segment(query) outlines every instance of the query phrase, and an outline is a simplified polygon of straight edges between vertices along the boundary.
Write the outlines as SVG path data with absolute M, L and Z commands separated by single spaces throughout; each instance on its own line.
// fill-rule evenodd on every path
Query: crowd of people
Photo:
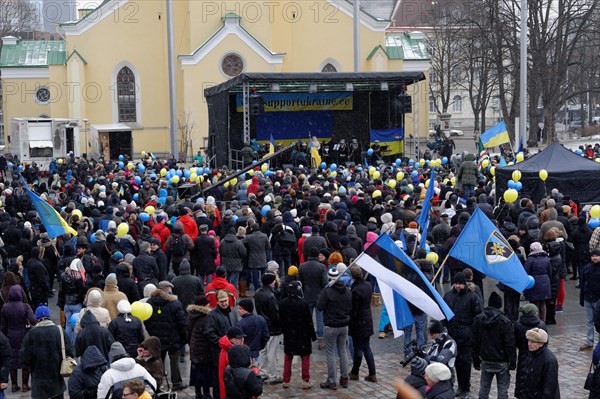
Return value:
M 368 368 L 363 380 L 378 384 L 376 362 L 369 341 L 376 330 L 384 340 L 390 328 L 385 307 L 377 326 L 371 309 L 381 301 L 377 280 L 352 262 L 382 234 L 388 234 L 431 280 L 477 207 L 492 220 L 536 284 L 522 293 L 500 283 L 496 292 L 484 293 L 483 274 L 456 259 L 448 258 L 434 285 L 452 284 L 443 297 L 456 316 L 450 320 L 431 320 L 416 306 L 409 306 L 416 325 L 405 327 L 404 346 L 405 359 L 412 371 L 406 382 L 426 398 L 470 397 L 472 367 L 481 371 L 479 398 L 488 398 L 493 377 L 497 378 L 499 398 L 507 398 L 512 372 L 516 370 L 515 398 L 559 398 L 558 364 L 548 345 L 547 325 L 554 323 L 565 302 L 565 278 L 577 279 L 587 326 L 587 338 L 580 350 L 593 349 L 595 326 L 600 326 L 597 303 L 600 299 L 600 228 L 589 228 L 590 206 L 554 188 L 539 204 L 524 196 L 512 204 L 497 198 L 492 173 L 479 165 L 472 153 L 439 164 L 425 160 L 401 160 L 376 167 L 328 165 L 315 171 L 299 166 L 283 170 L 261 164 L 225 184 L 218 183 L 237 173 L 233 170 L 178 166 L 172 159 L 165 163 L 150 154 L 139 160 L 90 162 L 73 157 L 55 162 L 47 178 L 33 165 L 7 164 L 0 185 L 0 252 L 3 264 L 0 294 L 0 391 L 30 391 L 33 398 L 62 398 L 68 388 L 70 398 L 148 397 L 148 392 L 185 390 L 180 365 L 189 349 L 190 380 L 198 399 L 260 397 L 264 385 L 292 386 L 292 357 L 301 357 L 300 388 L 312 389 L 311 354 L 315 349 L 326 354 L 327 374 L 318 385 L 324 390 L 346 388 L 359 378 L 363 357 Z M 76 234 L 50 236 L 23 183 L 54 208 Z M 417 225 L 428 184 L 435 185 L 429 228 Z M 59 368 L 66 355 L 80 359 L 66 385 Z M 177 190 L 193 174 L 198 190 Z M 50 300 L 60 308 L 59 327 L 52 321 Z M 595 347 L 593 360 L 599 364 L 600 346 Z M 439 261 L 432 262 L 427 251 L 437 252 Z M 433 167 L 437 167 L 435 181 L 428 182 Z M 490 166 L 500 163 L 498 157 L 491 157 Z M 423 240 L 427 249 L 414 249 Z M 144 303 L 153 309 L 143 315 Z M 522 294 L 529 303 L 520 306 Z

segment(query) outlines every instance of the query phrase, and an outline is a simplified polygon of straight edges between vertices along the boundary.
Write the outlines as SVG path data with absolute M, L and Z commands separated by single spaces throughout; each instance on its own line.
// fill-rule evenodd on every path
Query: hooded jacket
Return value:
M 241 240 L 240 240 L 233 234 L 227 234 L 223 239 L 219 248 L 219 252 L 221 256 L 221 266 L 223 266 L 228 273 L 235 272 L 239 272 L 243 271 L 244 258 L 245 259 L 247 255 L 246 248 Z
M 126 295 L 129 302 L 132 303 L 139 300 L 140 298 L 139 292 L 137 286 L 134 281 L 130 276 L 130 272 L 128 267 L 123 263 L 119 263 L 116 267 L 117 284 L 120 291 Z
M 352 308 L 352 294 L 349 287 L 344 284 L 340 279 L 334 284 L 323 289 L 319 295 L 316 306 L 318 310 L 323 311 L 323 320 L 325 326 L 334 327 L 342 327 L 349 326 Z
M 97 399 L 97 391 L 102 375 L 108 368 L 106 358 L 94 344 L 87 348 L 69 379 L 68 387 L 69 397 L 73 399 Z
M 126 314 L 120 313 L 115 319 L 111 321 L 108 327 L 109 332 L 111 333 L 115 341 L 120 342 L 130 357 L 135 358 L 137 355 L 137 347 L 144 339 L 144 332 L 141 320 L 130 314 Z
M 477 294 L 466 287 L 457 292 L 454 287 L 444 295 L 444 299 L 456 316 L 450 320 L 447 325 L 449 335 L 455 340 L 458 345 L 471 345 L 472 327 L 475 317 L 482 312 L 482 305 L 480 299 Z
M 97 288 L 92 288 L 88 290 L 84 299 L 84 304 L 86 307 L 80 311 L 76 325 L 76 331 L 78 334 L 81 329 L 80 325 L 83 315 L 87 312 L 93 313 L 96 319 L 102 327 L 107 328 L 111 320 L 108 310 L 102 307 L 103 299 L 103 294 L 101 289 Z
M 225 370 L 224 375 L 224 382 L 226 389 L 226 394 L 225 399 L 249 399 L 260 396 L 263 391 L 263 386 L 262 379 L 249 369 L 251 361 L 249 348 L 244 345 L 235 345 L 228 351 L 229 365 Z
M 144 323 L 149 334 L 158 337 L 161 343 L 161 347 L 162 351 L 177 351 L 186 341 L 186 317 L 181 303 L 175 295 L 171 295 L 161 289 L 157 289 L 151 295 L 147 303 L 151 305 L 153 309 L 152 316 L 147 320 Z
M 120 382 L 136 378 L 140 378 L 146 380 L 156 387 L 156 380 L 144 367 L 136 363 L 136 362 L 133 358 L 125 357 L 112 362 L 109 369 L 102 375 L 98 388 L 97 395 L 98 398 L 105 398 L 112 386 L 119 382 Z
M 150 353 L 150 357 L 146 358 L 137 356 L 135 360 L 140 365 L 144 367 L 156 381 L 158 387 L 162 387 L 163 378 L 165 374 L 162 360 L 161 359 L 161 345 L 159 339 L 154 336 L 150 336 L 139 345 L 147 349 Z
M 263 285 L 256 291 L 254 298 L 256 310 L 256 313 L 264 318 L 267 324 L 270 336 L 282 335 L 282 331 L 279 316 L 279 304 L 272 287 Z
M 190 360 L 195 363 L 206 365 L 212 365 L 212 359 L 210 347 L 210 342 L 206 335 L 206 323 L 210 308 L 206 306 L 190 305 L 187 308 L 188 315 L 187 328 L 187 341 L 190 346 Z
M 113 336 L 111 334 L 106 328 L 102 328 L 92 312 L 85 312 L 81 320 L 81 331 L 77 334 L 75 344 L 75 352 L 77 357 L 82 356 L 88 346 L 94 345 L 98 348 L 107 361 L 109 357 L 110 348 L 114 340 Z
M 516 350 L 514 332 L 512 323 L 500 310 L 493 307 L 486 307 L 483 312 L 476 317 L 474 321 L 472 331 L 473 361 L 476 366 L 480 365 L 482 361 L 505 363 L 509 363 L 511 366 L 516 367 Z
M 196 297 L 204 292 L 203 284 L 201 279 L 191 274 L 190 265 L 188 261 L 184 259 L 180 265 L 180 274 L 171 281 L 174 286 L 173 292 L 185 308 L 189 305 L 193 304 Z

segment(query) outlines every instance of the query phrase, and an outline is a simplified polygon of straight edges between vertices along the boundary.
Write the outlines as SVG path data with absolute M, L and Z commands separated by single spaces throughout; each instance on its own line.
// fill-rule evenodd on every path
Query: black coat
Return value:
M 77 357 L 82 356 L 87 348 L 92 345 L 95 345 L 103 355 L 108 362 L 109 358 L 109 351 L 114 339 L 110 332 L 105 328 L 101 327 L 93 313 L 89 311 L 86 311 L 81 318 L 81 331 L 77 334 L 75 344 L 75 352 Z
M 355 280 L 351 287 L 352 299 L 352 310 L 349 328 L 349 335 L 353 337 L 370 337 L 373 333 L 373 321 L 371 309 L 372 289 L 370 283 L 363 280 Z
M 552 352 L 545 346 L 534 352 L 530 352 L 523 360 L 523 365 L 519 369 L 516 378 L 515 397 L 518 399 L 560 399 L 560 392 L 558 378 L 558 363 L 556 358 Z
M 254 297 L 256 313 L 264 318 L 266 322 L 271 336 L 281 335 L 282 331 L 279 316 L 279 304 L 272 287 L 262 285 L 256 292 Z
M 471 345 L 472 325 L 475 317 L 482 312 L 482 304 L 478 295 L 467 288 L 462 289 L 459 293 L 453 288 L 445 294 L 444 299 L 456 316 L 447 322 L 448 334 L 456 341 L 457 345 Z
M 136 284 L 134 280 L 130 277 L 130 273 L 128 268 L 125 264 L 121 263 L 116 266 L 117 286 L 118 284 L 119 291 L 123 292 L 127 297 L 129 302 L 132 303 L 140 299 L 140 295 Z
M 81 275 L 77 272 L 69 270 L 61 274 L 59 282 L 59 289 L 57 306 L 63 310 L 65 304 L 73 305 L 74 304 L 82 304 L 85 294 L 85 286 Z
M 585 301 L 591 302 L 593 303 L 600 300 L 600 264 L 587 263 L 583 269 L 581 277 L 582 278 L 581 282 L 582 288 L 580 294 L 581 298 Z
M 323 311 L 323 321 L 325 326 L 334 327 L 341 327 L 348 326 L 350 322 L 350 317 L 352 309 L 352 294 L 349 288 L 340 279 L 336 283 L 329 287 L 324 288 L 319 295 L 317 303 L 317 309 Z
M 194 241 L 194 247 L 191 253 L 191 266 L 196 275 L 206 275 L 214 273 L 216 269 L 215 265 L 215 261 L 217 254 L 216 246 L 213 238 L 205 234 L 199 234 Z
M 284 353 L 291 356 L 297 355 L 299 356 L 310 355 L 312 352 L 312 346 L 311 342 L 317 339 L 309 306 L 305 300 L 296 296 L 290 296 L 280 301 L 279 307 L 280 320 L 284 338 Z
M 144 332 L 141 320 L 130 314 L 125 315 L 120 313 L 116 318 L 111 321 L 108 327 L 109 332 L 111 333 L 115 341 L 120 342 L 130 357 L 134 358 L 137 357 L 137 351 L 138 345 L 144 341 Z
M 247 255 L 246 247 L 244 245 L 234 234 L 227 234 L 221 241 L 219 249 L 221 264 L 227 272 L 239 272 L 243 271 L 244 260 Z
M 147 302 L 152 306 L 153 310 L 152 316 L 144 322 L 149 335 L 157 336 L 161 343 L 161 351 L 177 351 L 186 341 L 186 317 L 181 303 L 176 296 L 169 294 L 162 290 L 156 289 L 151 295 Z
M 519 367 L 521 367 L 521 362 L 522 358 L 528 354 L 528 342 L 526 338 L 526 332 L 531 329 L 536 328 L 540 328 L 547 332 L 547 328 L 544 322 L 540 320 L 537 315 L 527 314 L 522 314 L 518 321 L 515 324 L 514 329 L 515 341 L 517 350 L 518 348 Z
M 302 284 L 304 294 L 304 298 L 306 302 L 312 305 L 316 304 L 319 295 L 322 290 L 327 284 L 328 279 L 327 276 L 327 270 L 325 265 L 319 262 L 314 258 L 308 258 L 308 260 L 299 266 L 298 275 L 298 279 Z
M 579 227 L 573 231 L 572 235 L 571 240 L 574 246 L 574 252 L 572 261 L 574 266 L 582 265 L 586 263 L 590 260 L 589 243 L 592 233 L 592 231 L 587 224 L 577 226 Z
M 190 360 L 195 363 L 208 365 L 212 364 L 212 359 L 210 347 L 210 342 L 205 333 L 206 327 L 206 323 L 210 308 L 196 305 L 189 305 L 187 308 L 188 316 L 187 327 L 187 341 L 190 346 Z
M 219 357 L 221 349 L 219 345 L 219 339 L 225 335 L 226 335 L 228 329 L 236 324 L 238 320 L 236 311 L 229 308 L 224 310 L 218 306 L 211 310 L 207 318 L 205 329 L 205 334 L 211 345 L 211 353 L 213 365 L 218 367 L 219 361 Z
M 34 307 L 38 307 L 39 303 L 34 303 L 39 300 L 46 300 L 50 292 L 50 280 L 48 272 L 41 260 L 37 259 L 30 259 L 27 265 L 30 284 L 30 292 Z
M 425 399 L 454 399 L 454 393 L 452 385 L 450 381 L 447 381 L 441 381 L 433 385 L 430 389 L 426 394 Z
M 472 329 L 473 361 L 476 366 L 482 361 L 499 362 L 504 362 L 508 363 L 512 366 L 516 366 L 516 355 L 515 340 L 512 322 L 498 309 L 491 307 L 487 307 L 484 311 L 475 318 Z
M 548 255 L 544 252 L 538 252 L 529 255 L 524 266 L 526 273 L 535 279 L 535 285 L 530 289 L 524 291 L 525 298 L 530 302 L 543 301 L 551 298 L 551 287 L 550 283 L 552 274 L 552 267 Z
M 267 265 L 267 259 L 266 254 L 271 248 L 270 242 L 266 234 L 259 231 L 254 231 L 246 235 L 246 236 L 242 241 L 247 249 L 248 263 L 248 267 L 251 269 L 264 269 Z
M 174 286 L 172 294 L 177 295 L 185 310 L 188 305 L 193 304 L 196 297 L 197 296 L 204 293 L 204 287 L 201 279 L 189 273 L 190 272 L 181 266 L 188 261 L 184 259 L 180 265 L 180 275 L 176 277 L 171 281 Z
M 265 347 L 270 337 L 269 329 L 264 317 L 253 313 L 247 313 L 238 321 L 237 326 L 240 327 L 246 336 L 243 343 L 250 348 L 252 358 L 257 359 L 260 351 Z
M 147 252 L 143 252 L 136 257 L 133 262 L 133 274 L 137 279 L 139 283 L 146 281 L 156 280 L 157 282 L 160 273 L 158 267 L 156 260 Z
M 95 345 L 88 347 L 85 351 L 73 373 L 69 379 L 68 387 L 69 397 L 72 399 L 97 399 L 97 388 L 102 375 L 108 368 L 106 358 Z
M 224 372 L 224 382 L 226 393 L 225 399 L 249 399 L 262 395 L 263 389 L 262 379 L 249 369 L 250 361 L 250 351 L 248 347 L 244 345 L 235 345 L 229 349 L 228 353 L 229 363 Z

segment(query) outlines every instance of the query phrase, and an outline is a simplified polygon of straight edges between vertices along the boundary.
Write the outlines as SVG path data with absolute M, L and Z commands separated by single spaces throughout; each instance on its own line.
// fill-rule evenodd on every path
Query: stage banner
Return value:
M 387 146 L 387 148 L 383 155 L 390 155 L 402 153 L 404 152 L 404 128 L 393 128 L 395 129 L 378 130 L 370 129 L 370 139 L 371 145 L 376 141 L 374 140 L 379 140 L 379 145 L 382 147 Z
M 353 97 L 352 93 L 344 93 L 333 92 L 329 93 L 269 93 L 261 94 L 264 101 L 264 112 L 279 112 L 302 111 L 326 111 L 324 110 L 347 111 L 353 109 Z M 242 94 L 236 94 L 236 108 L 237 112 L 243 112 L 243 107 Z
M 272 135 L 276 143 L 288 140 L 299 140 L 308 141 L 309 134 L 320 138 L 331 138 L 333 131 L 333 111 L 301 111 L 297 112 L 287 112 L 263 113 L 256 116 L 256 141 L 269 140 Z

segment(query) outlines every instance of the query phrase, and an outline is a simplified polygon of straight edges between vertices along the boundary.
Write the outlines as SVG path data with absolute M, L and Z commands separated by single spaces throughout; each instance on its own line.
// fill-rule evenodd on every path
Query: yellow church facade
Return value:
M 75 127 L 72 143 L 76 155 L 98 152 L 102 155 L 114 157 L 115 149 L 134 156 L 143 151 L 164 155 L 171 153 L 169 129 L 170 121 L 168 59 L 167 1 L 106 0 L 95 9 L 82 11 L 83 18 L 59 26 L 62 40 L 27 42 L 10 37 L 4 38 L 0 61 L 3 96 L 3 110 L 5 141 L 8 147 L 16 118 L 35 120 L 47 118 L 65 120 L 67 126 Z M 178 121 L 192 127 L 187 157 L 206 145 L 208 134 L 208 113 L 203 89 L 221 83 L 243 72 L 350 72 L 354 71 L 352 3 L 334 0 L 263 2 L 177 0 L 173 2 L 176 111 Z M 375 16 L 363 9 L 360 16 L 360 68 L 362 72 L 427 71 L 429 63 L 424 40 L 419 33 L 388 33 L 389 18 Z M 428 97 L 426 80 L 408 88 L 408 94 L 413 94 L 413 113 L 406 115 L 406 134 L 428 135 Z M 391 16 L 396 0 L 390 0 L 387 4 Z M 108 136 L 114 143 L 115 148 L 106 148 Z

